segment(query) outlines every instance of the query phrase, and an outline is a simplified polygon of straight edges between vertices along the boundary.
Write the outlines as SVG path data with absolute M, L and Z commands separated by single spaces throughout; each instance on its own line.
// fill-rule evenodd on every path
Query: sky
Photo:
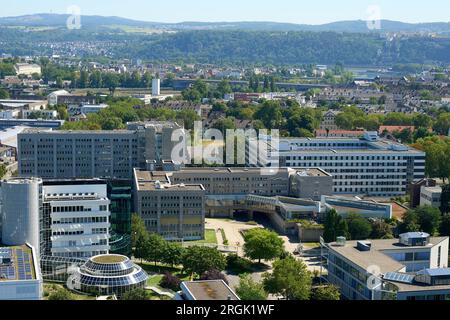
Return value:
M 285 22 L 303 24 L 320 24 L 337 21 L 348 20 L 377 20 L 378 15 L 383 19 L 415 23 L 420 22 L 450 22 L 450 1 L 446 0 L 12 0 L 0 0 L 0 16 L 4 17 L 40 13 L 67 13 L 68 8 L 74 5 L 79 7 L 82 15 L 118 16 L 137 20 L 163 22 L 202 21 L 206 22 L 233 21 L 264 21 Z

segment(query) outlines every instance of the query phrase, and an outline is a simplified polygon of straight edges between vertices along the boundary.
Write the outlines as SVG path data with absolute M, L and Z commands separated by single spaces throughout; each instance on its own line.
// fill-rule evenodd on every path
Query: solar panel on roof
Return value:
M 415 276 L 407 274 L 397 273 L 393 272 L 389 272 L 384 275 L 384 279 L 390 281 L 398 282 L 402 283 L 411 284 L 414 282 Z

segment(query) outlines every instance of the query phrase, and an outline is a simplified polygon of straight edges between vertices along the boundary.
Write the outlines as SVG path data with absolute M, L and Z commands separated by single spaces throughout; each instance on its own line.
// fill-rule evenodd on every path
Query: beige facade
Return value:
M 205 190 L 202 185 L 188 184 L 172 184 L 168 176 L 165 172 L 159 172 L 141 171 L 134 169 L 134 187 L 133 187 L 135 206 L 136 211 L 144 221 L 148 231 L 159 234 L 168 240 L 198 240 L 204 238 L 205 208 Z

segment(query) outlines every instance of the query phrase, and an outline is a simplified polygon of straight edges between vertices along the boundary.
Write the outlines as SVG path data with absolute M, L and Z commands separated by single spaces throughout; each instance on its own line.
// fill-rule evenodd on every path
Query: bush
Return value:
M 182 281 L 177 277 L 168 272 L 166 272 L 160 283 L 160 285 L 162 288 L 169 289 L 174 291 L 178 291 L 180 290 L 180 286 Z
M 69 300 L 74 300 L 74 297 L 71 292 L 64 288 L 59 288 L 54 291 L 51 292 L 48 296 L 48 300 L 60 301 Z
M 231 271 L 232 272 L 240 274 L 244 273 L 248 273 L 252 271 L 252 263 L 249 259 L 242 258 L 235 254 L 227 256 L 227 270 Z
M 220 229 L 221 235 L 223 240 L 223 244 L 226 245 L 230 244 L 229 243 L 229 242 L 226 236 L 224 229 Z
M 201 275 L 200 280 L 223 280 L 227 285 L 229 284 L 227 279 L 225 275 L 221 272 L 218 270 L 211 270 L 206 272 Z
M 149 297 L 150 299 L 148 292 L 144 289 L 141 288 L 133 290 L 124 293 L 120 300 L 136 301 L 140 301 L 149 300 Z

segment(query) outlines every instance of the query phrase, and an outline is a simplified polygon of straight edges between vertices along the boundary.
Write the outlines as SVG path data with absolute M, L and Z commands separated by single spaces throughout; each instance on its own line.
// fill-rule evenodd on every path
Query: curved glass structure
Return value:
M 120 255 L 102 255 L 93 257 L 78 268 L 72 280 L 73 285 L 75 290 L 90 294 L 101 295 L 115 295 L 120 297 L 127 292 L 139 288 L 144 288 L 148 279 L 147 273 L 140 267 L 132 262 L 128 257 Z

